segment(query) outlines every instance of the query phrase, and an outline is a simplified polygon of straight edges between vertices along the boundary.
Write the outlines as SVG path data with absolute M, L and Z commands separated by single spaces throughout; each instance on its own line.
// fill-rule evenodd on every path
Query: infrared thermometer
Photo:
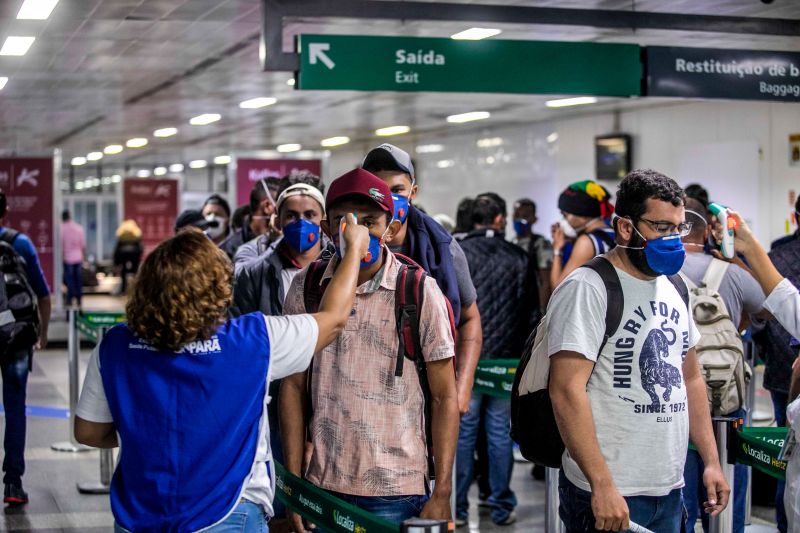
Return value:
M 345 231 L 347 223 L 346 222 L 346 216 L 341 216 L 339 224 L 340 224 L 339 229 L 339 246 L 342 259 L 346 253 L 346 243 L 343 235 Z M 357 223 L 357 213 L 353 213 L 354 218 Z
M 715 215 L 722 225 L 723 230 L 721 242 L 719 243 L 721 252 L 724 257 L 729 259 L 735 257 L 734 245 L 734 241 L 736 222 L 732 217 L 728 216 L 728 208 L 720 204 L 713 202 L 709 204 L 709 210 Z
M 633 533 L 654 533 L 654 532 L 630 520 L 629 525 L 629 530 Z

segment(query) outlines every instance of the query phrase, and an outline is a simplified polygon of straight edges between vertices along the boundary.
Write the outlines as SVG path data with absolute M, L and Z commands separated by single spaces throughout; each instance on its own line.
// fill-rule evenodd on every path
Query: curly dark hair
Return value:
M 226 254 L 216 246 L 197 228 L 188 228 L 158 245 L 147 257 L 137 275 L 131 296 L 126 306 L 128 326 L 133 333 L 160 350 L 176 351 L 189 342 L 208 339 L 225 320 L 227 310 L 231 302 L 233 269 L 230 261 Z
M 651 169 L 638 169 L 629 172 L 621 182 L 617 191 L 616 214 L 620 217 L 629 217 L 635 220 L 639 219 L 647 210 L 646 200 L 653 199 L 669 202 L 675 206 L 684 205 L 685 197 L 683 189 L 672 179 L 663 174 Z
M 276 198 L 286 190 L 290 186 L 301 183 L 309 185 L 318 189 L 324 195 L 325 191 L 325 187 L 320 177 L 307 170 L 300 170 L 298 171 L 294 171 L 287 175 L 282 179 L 278 189 Z

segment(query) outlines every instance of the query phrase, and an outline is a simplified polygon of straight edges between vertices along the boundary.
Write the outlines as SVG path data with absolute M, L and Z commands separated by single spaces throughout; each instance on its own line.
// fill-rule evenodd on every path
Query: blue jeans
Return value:
M 481 419 L 483 419 L 487 440 L 487 461 L 489 465 L 489 484 L 491 492 L 488 501 L 491 508 L 491 519 L 496 523 L 501 523 L 507 518 L 517 505 L 517 499 L 510 487 L 510 483 L 513 467 L 513 445 L 510 435 L 510 400 L 497 398 L 488 395 L 472 394 L 468 412 L 461 418 L 456 461 L 456 517 L 466 519 L 469 507 L 468 494 L 473 478 L 474 457 Z
M 252 502 L 241 500 L 231 513 L 225 520 L 210 528 L 203 530 L 206 533 L 268 533 L 267 519 L 261 506 Z M 129 533 L 127 530 L 115 523 L 114 529 L 115 533 Z
M 422 495 L 398 496 L 357 496 L 328 491 L 334 496 L 388 521 L 394 523 L 399 524 L 411 518 L 418 517 L 421 513 L 428 500 L 428 496 Z
M 683 496 L 687 511 L 687 531 L 694 531 L 694 526 L 698 518 L 701 519 L 704 531 L 709 532 L 708 516 L 703 510 L 703 504 L 707 499 L 707 494 L 703 484 L 702 478 L 704 470 L 704 464 L 698 452 L 694 450 L 689 450 L 684 470 L 684 477 L 685 485 L 683 489 Z M 736 464 L 734 468 L 733 491 L 733 499 L 731 503 L 733 510 L 733 526 L 732 533 L 743 533 L 745 529 L 746 498 L 748 474 L 746 465 Z
M 776 514 L 776 519 L 778 530 L 782 533 L 786 533 L 788 528 L 788 523 L 785 508 L 784 501 L 785 481 L 778 480 L 775 500 Z M 783 428 L 787 424 L 786 415 L 786 411 L 788 404 L 788 393 L 770 391 L 771 396 L 773 403 L 776 425 Z
M 26 391 L 29 369 L 29 362 L 30 350 L 23 350 L 9 358 L 9 362 L 0 364 L 0 370 L 2 374 L 3 404 L 5 412 L 4 458 L 3 462 L 4 484 L 21 484 L 21 479 L 25 470 L 24 454 L 26 435 Z
M 70 264 L 64 263 L 64 282 L 67 288 L 67 293 L 66 304 L 68 305 L 72 303 L 73 297 L 80 307 L 82 295 L 82 279 L 81 264 Z
M 624 497 L 629 509 L 630 520 L 657 533 L 679 533 L 684 519 L 684 509 L 680 489 L 675 489 L 665 496 L 660 497 L 646 496 Z M 559 493 L 560 501 L 559 514 L 564 524 L 567 533 L 595 533 L 595 519 L 591 509 L 591 493 L 578 488 L 567 479 L 562 470 L 559 475 Z

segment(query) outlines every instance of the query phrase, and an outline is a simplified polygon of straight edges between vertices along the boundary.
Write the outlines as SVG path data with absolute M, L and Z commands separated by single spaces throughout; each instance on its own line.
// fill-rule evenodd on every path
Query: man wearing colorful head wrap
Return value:
M 551 287 L 554 288 L 574 270 L 596 256 L 604 253 L 614 247 L 614 230 L 607 224 L 614 211 L 614 206 L 609 202 L 610 194 L 605 188 L 593 181 L 588 180 L 572 184 L 559 195 L 558 205 L 563 218 L 551 227 L 554 259 L 550 275 Z M 574 243 L 568 261 L 562 261 L 565 246 L 568 239 L 573 239 Z

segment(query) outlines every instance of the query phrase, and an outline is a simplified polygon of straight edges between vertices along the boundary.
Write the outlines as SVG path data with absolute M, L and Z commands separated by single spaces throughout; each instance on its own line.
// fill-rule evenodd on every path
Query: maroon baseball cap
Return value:
M 334 205 L 337 201 L 350 196 L 366 198 L 374 203 L 385 212 L 394 213 L 394 207 L 391 192 L 385 182 L 373 174 L 361 168 L 356 168 L 334 180 L 328 188 L 325 205 L 329 208 Z

